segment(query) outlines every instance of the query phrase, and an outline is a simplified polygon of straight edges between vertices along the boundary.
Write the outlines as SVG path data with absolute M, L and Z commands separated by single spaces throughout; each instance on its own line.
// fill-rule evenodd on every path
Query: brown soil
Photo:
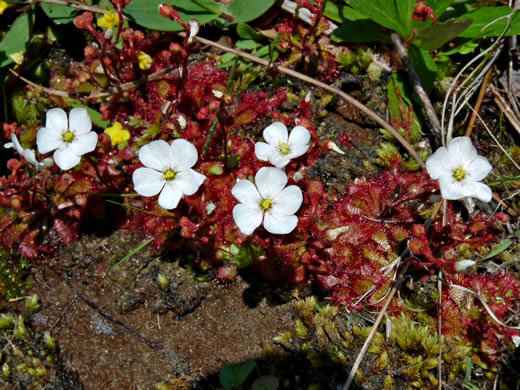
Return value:
M 231 285 L 220 285 L 215 282 L 197 282 L 189 272 L 179 266 L 177 261 L 165 262 L 148 250 L 143 250 L 119 266 L 111 269 L 114 263 L 140 244 L 139 237 L 118 232 L 106 238 L 86 237 L 74 244 L 62 247 L 56 254 L 56 266 L 38 267 L 31 276 L 34 287 L 32 293 L 38 294 L 42 302 L 42 308 L 32 319 L 32 324 L 43 330 L 50 330 L 58 341 L 66 361 L 79 375 L 85 389 L 151 389 L 156 384 L 177 376 L 201 382 L 205 377 L 215 374 L 226 364 L 258 359 L 262 349 L 272 343 L 273 335 L 292 327 L 292 314 L 281 305 L 273 305 L 264 299 L 254 307 L 246 305 L 249 284 L 241 279 Z M 161 289 L 155 279 L 159 271 L 169 279 L 169 288 Z

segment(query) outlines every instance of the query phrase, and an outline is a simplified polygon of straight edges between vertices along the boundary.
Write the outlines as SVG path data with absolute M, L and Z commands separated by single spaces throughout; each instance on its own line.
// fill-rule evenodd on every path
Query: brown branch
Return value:
M 440 139 L 441 133 L 440 123 L 432 104 L 422 85 L 418 75 L 409 58 L 405 48 L 399 36 L 396 32 L 392 32 L 390 36 L 395 48 L 405 67 L 410 81 L 422 104 L 429 122 L 433 131 L 434 135 Z
M 473 128 L 476 122 L 477 117 L 477 113 L 479 112 L 487 87 L 492 73 L 492 67 L 490 67 L 485 76 L 482 85 L 473 111 L 465 133 L 467 137 L 471 136 Z
M 154 81 L 177 68 L 179 66 L 170 66 L 159 71 L 130 82 L 107 88 L 107 91 L 101 92 L 94 92 L 85 96 L 81 94 L 71 94 L 63 91 L 47 88 L 33 82 L 27 79 L 12 69 L 8 69 L 12 73 L 26 83 L 36 88 L 40 89 L 48 94 L 71 98 L 86 99 L 97 99 L 106 97 L 136 88 L 151 81 Z

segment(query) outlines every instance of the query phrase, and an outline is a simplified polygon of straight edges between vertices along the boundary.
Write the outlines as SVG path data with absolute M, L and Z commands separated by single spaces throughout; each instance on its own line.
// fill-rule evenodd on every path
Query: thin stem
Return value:
M 348 390 L 360 365 L 363 358 L 366 353 L 373 338 L 384 316 L 389 305 L 399 286 L 403 279 L 403 277 L 408 268 L 409 264 L 405 264 L 399 273 L 398 277 L 387 298 L 381 310 L 378 315 L 374 324 L 361 350 L 358 355 L 350 372 L 348 379 L 343 388 L 343 390 Z
M 405 67 L 410 81 L 424 108 L 427 117 L 435 136 L 440 138 L 441 134 L 440 123 L 436 113 L 430 100 L 423 87 L 419 77 L 409 58 L 405 48 L 399 36 L 396 32 L 392 32 L 390 36 L 395 48 Z
M 479 111 L 490 79 L 492 72 L 493 68 L 491 66 L 485 75 L 478 97 L 475 106 L 474 111 L 472 114 L 465 133 L 467 137 L 471 136 L 473 128 L 475 124 L 477 118 L 477 114 Z

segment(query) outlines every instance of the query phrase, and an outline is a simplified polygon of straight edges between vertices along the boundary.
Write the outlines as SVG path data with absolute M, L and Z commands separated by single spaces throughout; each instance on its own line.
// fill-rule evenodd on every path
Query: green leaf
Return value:
M 428 3 L 428 4 L 432 9 L 436 18 L 439 19 L 440 17 L 444 12 L 453 2 L 453 0 L 433 0 Z
M 248 39 L 246 40 L 240 40 L 236 42 L 236 47 L 242 50 L 253 50 L 258 48 L 262 46 L 263 45 L 254 40 Z
M 489 37 L 495 37 L 501 35 L 507 25 L 507 19 L 506 15 L 510 15 L 513 11 L 511 7 L 501 6 L 499 7 L 483 7 L 473 12 L 467 13 L 457 19 L 469 18 L 473 20 L 472 25 L 458 36 L 466 38 Z M 508 36 L 515 35 L 520 33 L 520 13 L 516 11 L 512 18 L 506 34 Z
M 238 36 L 242 39 L 248 39 L 258 41 L 262 40 L 263 36 L 262 35 L 247 24 L 242 22 L 239 22 L 236 28 Z
M 406 21 L 403 21 L 400 16 L 394 0 L 346 0 L 348 4 L 379 24 L 389 29 L 398 32 L 403 38 L 407 38 L 412 35 L 412 30 L 407 30 L 406 25 Z
M 103 128 L 109 127 L 110 121 L 102 121 L 101 118 L 101 113 L 87 106 L 80 103 L 76 103 L 74 102 L 70 104 L 73 108 L 85 108 L 87 111 L 92 121 L 92 122 Z
M 419 33 L 416 40 L 412 43 L 422 48 L 428 50 L 434 50 L 439 48 L 459 35 L 469 27 L 472 23 L 471 19 L 460 19 L 456 20 L 450 20 L 445 23 L 432 24 L 424 30 Z
M 416 71 L 418 74 L 424 89 L 428 93 L 432 90 L 434 82 L 436 77 L 437 71 L 437 66 L 428 51 L 417 47 L 413 45 L 410 45 L 408 51 L 409 58 Z
M 197 19 L 201 25 L 217 19 L 218 15 L 215 14 L 189 0 L 132 0 L 128 6 L 124 8 L 124 14 L 133 20 L 138 24 L 144 27 L 156 30 L 167 31 L 183 31 L 182 27 L 176 22 L 164 17 L 159 12 L 157 7 L 161 4 L 170 4 L 177 10 L 183 22 L 188 23 L 190 19 Z
M 232 364 L 224 367 L 220 370 L 219 375 L 219 379 L 220 383 L 226 390 L 230 390 L 234 387 L 238 387 L 245 381 L 252 371 L 256 365 L 255 361 L 251 361 L 241 364 Z
M 26 12 L 21 14 L 15 21 L 0 43 L 0 67 L 10 64 L 14 62 L 10 55 L 16 53 L 25 51 L 30 38 L 34 22 L 34 13 L 32 7 Z
M 400 18 L 403 22 L 403 26 L 406 31 L 412 31 L 412 20 L 413 22 L 412 16 L 416 0 L 396 0 L 397 10 Z
M 504 240 L 503 240 L 499 248 L 496 249 L 491 252 L 486 256 L 482 259 L 485 260 L 486 260 L 496 256 L 504 251 L 511 246 L 513 242 L 512 241 L 511 239 L 506 239 Z
M 260 1 L 242 0 L 234 0 L 231 5 L 227 7 L 225 12 L 235 17 L 234 23 L 243 22 L 248 22 L 253 20 L 264 14 L 268 10 L 272 7 L 276 0 L 264 0 Z
M 266 375 L 258 378 L 252 383 L 251 390 L 277 390 L 279 386 L 279 380 L 277 377 L 270 375 Z
M 333 42 L 343 42 L 362 43 L 375 41 L 383 43 L 390 43 L 388 32 L 375 22 L 369 19 L 359 19 L 354 21 L 346 21 L 332 33 L 331 38 Z
M 45 13 L 54 23 L 58 24 L 62 24 L 71 22 L 74 18 L 78 12 L 78 10 L 67 6 L 45 3 L 40 3 L 40 6 Z
M 366 19 L 367 17 L 359 11 L 355 9 L 342 4 L 338 4 L 328 1 L 325 6 L 324 15 L 328 18 L 336 22 L 341 23 L 347 20 L 354 21 L 360 19 Z

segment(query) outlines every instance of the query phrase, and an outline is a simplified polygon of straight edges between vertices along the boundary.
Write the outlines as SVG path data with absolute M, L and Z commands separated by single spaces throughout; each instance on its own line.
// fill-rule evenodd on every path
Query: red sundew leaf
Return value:
M 78 238 L 79 223 L 76 221 L 70 221 L 66 222 L 61 219 L 56 219 L 54 222 L 53 228 L 59 235 L 65 243 L 70 243 L 77 240 Z
M 25 257 L 29 259 L 33 259 L 37 257 L 39 253 L 37 243 L 36 245 L 36 240 L 40 230 L 32 230 L 25 235 L 19 247 L 19 252 Z

